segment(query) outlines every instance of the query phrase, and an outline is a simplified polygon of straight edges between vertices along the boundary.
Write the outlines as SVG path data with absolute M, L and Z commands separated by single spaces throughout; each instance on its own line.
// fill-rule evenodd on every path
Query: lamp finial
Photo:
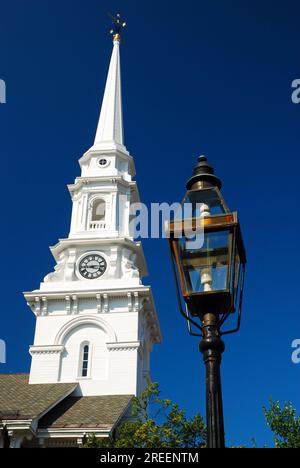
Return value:
M 211 187 L 217 187 L 221 190 L 222 184 L 220 179 L 214 174 L 214 170 L 212 166 L 208 162 L 206 156 L 202 155 L 198 158 L 198 163 L 194 168 L 192 177 L 189 180 L 187 184 L 187 189 L 190 190 L 196 186 L 204 188 Z

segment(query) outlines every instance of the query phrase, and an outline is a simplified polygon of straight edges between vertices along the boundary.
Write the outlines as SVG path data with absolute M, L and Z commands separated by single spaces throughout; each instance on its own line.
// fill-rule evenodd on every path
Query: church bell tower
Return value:
M 141 243 L 135 241 L 130 232 L 130 205 L 139 201 L 137 185 L 133 179 L 135 175 L 134 160 L 124 145 L 123 134 L 120 58 L 120 46 L 122 25 L 119 15 L 115 21 L 113 33 L 113 48 L 98 126 L 93 146 L 79 160 L 81 175 L 68 187 L 72 200 L 72 216 L 69 236 L 50 248 L 56 263 L 54 270 L 45 277 L 38 290 L 24 293 L 26 300 L 36 317 L 34 344 L 29 348 L 32 359 L 29 384 L 39 384 L 76 382 L 78 396 L 123 395 L 138 395 L 150 381 L 150 355 L 153 345 L 161 341 L 160 328 L 150 287 L 142 285 L 142 278 L 148 274 Z

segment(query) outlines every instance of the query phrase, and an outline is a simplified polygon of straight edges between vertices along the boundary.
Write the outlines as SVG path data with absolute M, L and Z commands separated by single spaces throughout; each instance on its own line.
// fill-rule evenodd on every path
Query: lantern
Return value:
M 184 300 L 191 315 L 201 319 L 208 313 L 229 315 L 240 309 L 243 286 L 246 256 L 237 213 L 229 210 L 220 192 L 221 182 L 214 174 L 212 169 L 207 163 L 206 158 L 202 156 L 192 178 L 188 183 L 188 190 L 182 204 L 182 209 L 168 225 L 168 235 L 175 273 Z

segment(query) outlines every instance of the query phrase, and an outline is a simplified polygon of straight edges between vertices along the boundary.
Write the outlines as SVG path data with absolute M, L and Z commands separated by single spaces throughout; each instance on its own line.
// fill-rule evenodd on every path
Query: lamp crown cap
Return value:
M 204 155 L 198 156 L 198 162 L 193 171 L 192 178 L 188 181 L 187 186 L 188 191 L 197 184 L 199 189 L 201 183 L 202 188 L 212 187 L 216 187 L 221 188 L 222 184 L 221 180 L 214 174 L 214 170 L 212 166 L 208 162 L 208 158 Z

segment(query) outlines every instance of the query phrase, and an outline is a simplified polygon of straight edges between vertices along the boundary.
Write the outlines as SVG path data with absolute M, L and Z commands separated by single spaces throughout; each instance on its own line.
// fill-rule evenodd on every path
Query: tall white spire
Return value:
M 123 125 L 122 106 L 121 83 L 120 60 L 120 34 L 115 34 L 113 42 L 113 49 L 106 84 L 99 121 L 94 144 L 94 147 L 98 147 L 103 146 L 107 147 L 111 146 L 114 147 L 119 146 L 124 147 L 123 136 Z
M 71 229 L 68 237 L 60 240 L 51 250 L 56 262 L 54 270 L 45 277 L 39 289 L 25 294 L 26 299 L 37 318 L 34 344 L 30 349 L 32 360 L 30 384 L 78 383 L 75 396 L 94 396 L 139 395 L 149 382 L 150 353 L 153 345 L 161 340 L 160 328 L 150 287 L 143 285 L 142 279 L 148 273 L 141 243 L 133 240 L 130 233 L 131 213 L 130 207 L 139 200 L 137 184 L 133 179 L 135 174 L 133 158 L 123 147 L 120 72 L 119 57 L 120 31 L 123 25 L 118 14 L 113 23 L 114 45 L 95 144 L 80 158 L 81 174 L 73 184 L 68 186 L 72 199 Z

